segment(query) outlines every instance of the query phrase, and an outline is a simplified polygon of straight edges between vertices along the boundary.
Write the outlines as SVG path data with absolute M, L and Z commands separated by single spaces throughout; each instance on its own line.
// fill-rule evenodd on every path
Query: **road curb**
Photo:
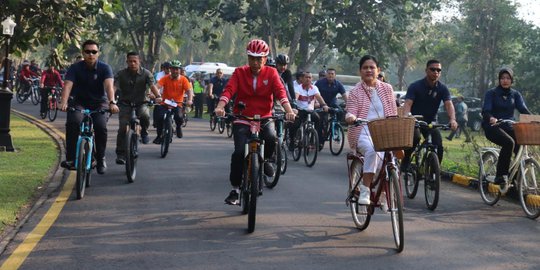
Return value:
M 443 177 L 456 184 L 461 186 L 468 187 L 476 189 L 478 185 L 478 180 L 472 177 L 470 177 L 455 173 L 443 171 L 441 174 Z
M 4 252 L 8 245 L 13 240 L 20 229 L 37 210 L 49 199 L 51 194 L 60 190 L 65 180 L 69 174 L 69 172 L 60 167 L 60 160 L 65 151 L 65 143 L 64 145 L 65 138 L 63 133 L 54 127 L 45 122 L 38 119 L 28 114 L 12 109 L 11 112 L 32 124 L 46 133 L 54 141 L 57 146 L 58 151 L 57 160 L 50 172 L 48 176 L 49 180 L 44 182 L 44 186 L 46 186 L 38 197 L 33 203 L 32 207 L 26 211 L 15 225 L 6 227 L 0 238 L 0 255 Z

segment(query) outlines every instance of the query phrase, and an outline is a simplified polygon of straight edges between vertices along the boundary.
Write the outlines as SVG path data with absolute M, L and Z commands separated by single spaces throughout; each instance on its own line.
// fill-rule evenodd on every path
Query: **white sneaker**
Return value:
M 369 188 L 363 185 L 360 185 L 360 193 L 358 201 L 359 204 L 365 205 L 369 205 L 371 201 L 370 200 L 370 192 Z

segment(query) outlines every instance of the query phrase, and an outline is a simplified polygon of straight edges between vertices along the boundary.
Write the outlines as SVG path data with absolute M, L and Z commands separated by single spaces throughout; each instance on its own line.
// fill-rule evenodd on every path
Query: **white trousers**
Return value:
M 367 126 L 363 126 L 358 139 L 357 146 L 357 151 L 364 156 L 364 163 L 363 167 L 364 173 L 374 173 L 379 172 L 383 162 L 384 152 L 376 152 L 374 148 L 372 140 Z

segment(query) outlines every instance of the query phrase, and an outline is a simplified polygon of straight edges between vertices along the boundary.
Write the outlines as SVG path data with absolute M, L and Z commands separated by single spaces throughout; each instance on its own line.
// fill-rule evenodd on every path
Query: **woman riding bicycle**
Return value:
M 377 77 L 380 71 L 377 60 L 374 56 L 366 55 L 359 62 L 359 70 L 362 81 L 358 83 L 350 92 L 346 105 L 347 114 L 345 119 L 348 124 L 353 124 L 357 118 L 370 120 L 390 116 L 394 116 L 398 113 L 393 92 L 392 86 L 377 79 Z M 360 186 L 360 194 L 358 202 L 361 204 L 370 204 L 370 192 L 369 187 L 375 175 L 376 170 L 382 165 L 383 157 L 383 152 L 376 152 L 368 129 L 365 125 L 355 127 L 350 127 L 348 133 L 348 140 L 352 149 L 356 150 L 364 156 L 363 175 L 363 185 Z
M 516 144 L 514 131 L 512 125 L 508 123 L 503 123 L 495 125 L 499 119 L 508 120 L 514 120 L 514 110 L 518 110 L 522 114 L 531 114 L 526 106 L 522 96 L 517 90 L 511 88 L 513 81 L 513 71 L 509 68 L 503 68 L 499 71 L 498 78 L 498 86 L 486 92 L 482 111 L 483 121 L 482 125 L 487 139 L 501 147 L 497 164 L 495 183 L 500 184 L 506 183 L 508 179 L 508 174 L 512 151 L 516 154 L 520 146 Z

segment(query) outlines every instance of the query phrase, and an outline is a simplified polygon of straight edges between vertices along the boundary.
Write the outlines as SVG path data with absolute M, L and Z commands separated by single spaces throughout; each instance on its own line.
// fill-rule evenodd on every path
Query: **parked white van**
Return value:
M 235 69 L 235 67 L 231 67 L 224 63 L 213 62 L 209 62 L 197 63 L 196 62 L 189 65 L 185 66 L 186 74 L 190 77 L 192 73 L 197 72 L 205 74 L 215 74 L 217 69 L 221 69 L 226 76 L 231 76 Z

